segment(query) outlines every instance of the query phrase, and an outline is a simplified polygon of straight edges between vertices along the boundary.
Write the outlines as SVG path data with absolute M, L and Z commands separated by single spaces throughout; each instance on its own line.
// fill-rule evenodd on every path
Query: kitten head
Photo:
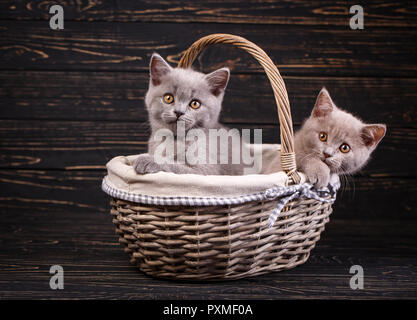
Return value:
M 198 127 L 210 128 L 217 124 L 224 92 L 227 85 L 230 73 L 228 68 L 223 68 L 206 75 L 191 69 L 173 68 L 160 56 L 155 53 L 152 56 L 150 64 L 150 79 L 149 88 L 145 98 L 145 101 L 149 115 L 152 128 L 165 128 L 169 129 L 175 133 L 178 121 L 183 121 L 187 130 Z
M 318 158 L 327 165 L 332 173 L 353 173 L 361 169 L 369 159 L 372 152 L 384 136 L 386 132 L 386 125 L 382 124 L 366 124 L 352 115 L 336 107 L 331 98 L 327 90 L 323 87 L 318 96 L 314 108 L 311 115 L 303 125 L 298 138 L 302 140 L 302 156 L 312 156 Z

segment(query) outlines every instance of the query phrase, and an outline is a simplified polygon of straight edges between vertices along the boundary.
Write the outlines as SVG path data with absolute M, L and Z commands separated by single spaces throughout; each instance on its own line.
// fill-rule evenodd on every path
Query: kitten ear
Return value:
M 150 74 L 151 80 L 153 85 L 158 86 L 161 82 L 161 78 L 172 70 L 172 68 L 159 54 L 155 53 L 153 53 L 150 63 Z
M 384 124 L 372 124 L 368 125 L 365 125 L 362 129 L 360 135 L 362 140 L 367 147 L 371 148 L 375 148 L 385 135 L 386 131 L 386 125 Z
M 205 77 L 210 87 L 210 89 L 213 95 L 217 96 L 224 91 L 228 83 L 230 72 L 229 68 L 221 68 L 211 73 L 206 75 Z
M 317 97 L 315 105 L 312 112 L 313 117 L 322 117 L 326 116 L 332 112 L 334 108 L 334 104 L 330 96 L 330 95 L 325 87 L 323 87 Z

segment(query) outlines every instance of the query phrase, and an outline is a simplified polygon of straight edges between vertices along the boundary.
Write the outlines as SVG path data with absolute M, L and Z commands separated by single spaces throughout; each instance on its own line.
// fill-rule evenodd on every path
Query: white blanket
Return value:
M 129 156 L 119 156 L 114 158 L 107 163 L 108 175 L 104 178 L 107 185 L 118 190 L 134 194 L 139 194 L 153 196 L 163 196 L 168 197 L 172 196 L 197 197 L 233 197 L 261 192 L 273 187 L 284 186 L 288 185 L 289 180 L 284 172 L 279 172 L 271 174 L 254 174 L 238 176 L 185 174 L 180 175 L 168 172 L 161 172 L 143 175 L 136 173 L 132 165 L 138 155 L 133 155 Z M 280 152 L 280 145 L 274 144 L 264 144 L 260 146 L 262 148 L 262 168 L 265 168 L 267 164 Z M 305 176 L 300 173 L 301 179 L 301 183 L 305 183 Z M 252 145 L 251 147 L 258 147 L 260 145 Z

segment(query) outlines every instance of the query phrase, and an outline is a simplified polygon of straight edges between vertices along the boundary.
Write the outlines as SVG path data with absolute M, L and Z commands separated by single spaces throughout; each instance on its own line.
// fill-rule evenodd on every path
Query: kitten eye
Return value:
M 164 102 L 168 104 L 172 104 L 174 102 L 174 98 L 172 94 L 165 94 L 163 97 Z
M 350 150 L 350 146 L 348 144 L 344 143 L 345 144 L 342 144 L 339 148 L 342 153 L 348 153 Z
M 326 142 L 327 140 L 327 133 L 323 132 L 320 132 L 319 134 L 319 138 L 322 142 Z
M 201 105 L 201 103 L 197 100 L 192 100 L 189 105 L 194 109 L 198 109 Z

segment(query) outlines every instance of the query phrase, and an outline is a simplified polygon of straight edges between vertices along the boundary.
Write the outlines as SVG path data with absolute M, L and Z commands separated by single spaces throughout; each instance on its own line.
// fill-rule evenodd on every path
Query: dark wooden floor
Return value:
M 265 299 L 314 298 L 417 298 L 417 172 L 416 168 L 417 114 L 417 6 L 407 1 L 365 1 L 365 30 L 350 30 L 349 23 L 351 1 L 314 1 L 300 0 L 288 2 L 196 1 L 101 1 L 58 1 L 65 9 L 65 30 L 54 31 L 49 28 L 49 1 L 6 1 L 0 4 L 0 299 L 69 298 Z M 153 279 L 142 274 L 129 264 L 113 230 L 107 198 L 100 189 L 106 162 L 115 156 L 139 153 L 145 150 L 149 130 L 142 100 L 147 88 L 147 64 L 154 50 L 174 64 L 186 48 L 201 36 L 217 32 L 239 34 L 260 45 L 277 64 L 286 82 L 296 129 L 309 113 L 317 93 L 324 84 L 338 105 L 358 115 L 367 122 L 386 122 L 388 132 L 369 165 L 340 191 L 330 223 L 307 263 L 292 270 L 226 283 L 183 283 Z M 224 123 L 239 128 L 262 128 L 264 142 L 277 142 L 279 138 L 273 96 L 266 78 L 254 60 L 241 51 L 223 45 L 206 50 L 195 66 L 205 71 L 228 64 L 232 75 L 221 118 Z M 63 266 L 65 274 L 65 290 L 52 291 L 49 287 L 49 267 L 57 264 Z M 364 267 L 365 287 L 362 291 L 349 289 L 350 267 L 356 263 Z

